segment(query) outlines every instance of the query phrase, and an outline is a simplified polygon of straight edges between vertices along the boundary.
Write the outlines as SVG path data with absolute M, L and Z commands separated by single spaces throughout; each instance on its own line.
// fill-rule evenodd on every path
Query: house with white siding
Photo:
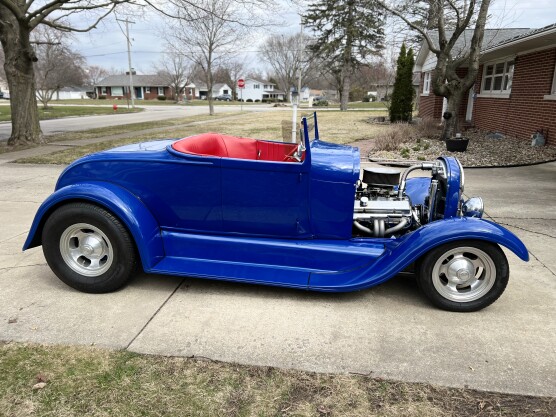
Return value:
M 247 78 L 245 81 L 245 86 L 242 90 L 236 86 L 236 91 L 238 99 L 243 99 L 243 101 L 251 100 L 254 102 L 266 99 L 285 100 L 285 92 L 277 89 L 275 84 L 267 81 L 262 81 L 251 78 Z

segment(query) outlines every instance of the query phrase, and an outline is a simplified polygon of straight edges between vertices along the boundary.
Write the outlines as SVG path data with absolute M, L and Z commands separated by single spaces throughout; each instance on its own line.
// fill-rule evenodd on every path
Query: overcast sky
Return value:
M 110 16 L 97 29 L 85 34 L 77 34 L 72 47 L 86 57 L 88 65 L 98 65 L 108 68 L 127 69 L 126 39 L 122 31 L 124 27 L 122 23 L 120 28 L 114 16 Z M 492 17 L 488 27 L 538 28 L 556 23 L 556 0 L 537 0 L 533 2 L 525 2 L 521 0 L 495 0 L 491 6 L 490 12 Z M 158 34 L 165 23 L 165 19 L 152 12 L 147 12 L 143 19 L 135 19 L 136 23 L 130 26 L 130 32 L 133 39 L 132 54 L 133 67 L 142 73 L 149 73 L 159 59 L 164 44 Z M 271 30 L 278 33 L 291 33 L 300 29 L 300 19 L 296 11 L 288 1 L 288 6 L 284 7 L 277 17 L 281 19 L 286 24 L 262 31 L 247 41 L 238 51 L 238 55 L 249 58 L 247 62 L 253 62 L 252 69 L 264 69 L 264 66 L 257 66 L 255 57 L 260 44 Z

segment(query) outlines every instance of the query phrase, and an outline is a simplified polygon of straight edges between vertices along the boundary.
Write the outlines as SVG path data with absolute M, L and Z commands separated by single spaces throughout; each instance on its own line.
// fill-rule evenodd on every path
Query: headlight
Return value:
M 463 204 L 462 208 L 462 212 L 463 216 L 469 217 L 482 218 L 484 210 L 484 206 L 483 201 L 481 197 L 472 197 Z

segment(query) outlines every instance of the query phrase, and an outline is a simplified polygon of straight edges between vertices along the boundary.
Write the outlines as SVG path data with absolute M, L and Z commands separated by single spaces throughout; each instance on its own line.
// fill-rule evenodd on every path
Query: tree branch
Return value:
M 397 17 L 401 19 L 409 26 L 413 29 L 417 31 L 423 36 L 427 43 L 430 51 L 437 55 L 440 53 L 440 50 L 433 42 L 426 30 L 412 22 L 408 19 L 399 11 L 391 7 L 386 4 L 381 0 L 377 0 L 377 4 Z
M 102 15 L 91 25 L 85 28 L 81 29 L 76 28 L 71 26 L 64 25 L 59 23 L 55 23 L 54 21 L 44 20 L 41 23 L 50 27 L 66 32 L 87 32 L 91 30 L 97 26 L 99 22 L 103 20 L 106 17 L 113 11 L 117 4 L 113 4 L 111 8 L 107 12 Z

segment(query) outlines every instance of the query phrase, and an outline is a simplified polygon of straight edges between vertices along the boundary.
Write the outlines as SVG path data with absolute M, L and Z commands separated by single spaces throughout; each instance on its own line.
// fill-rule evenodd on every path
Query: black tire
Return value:
M 445 244 L 433 249 L 420 260 L 418 268 L 418 284 L 424 294 L 433 304 L 442 309 L 457 312 L 471 312 L 480 310 L 490 305 L 502 295 L 509 281 L 509 266 L 505 255 L 498 245 L 489 242 L 476 240 L 463 240 Z M 471 271 L 475 271 L 473 276 Z
M 102 208 L 92 204 L 84 203 L 70 203 L 59 208 L 49 216 L 44 226 L 42 234 L 42 241 L 43 251 L 48 264 L 58 278 L 68 285 L 78 290 L 89 293 L 103 293 L 115 291 L 125 285 L 131 277 L 137 266 L 137 257 L 134 243 L 127 230 L 123 225 L 114 215 Z M 92 266 L 94 262 L 98 263 L 98 267 Z M 103 258 L 90 261 L 94 257 L 99 258 Z M 82 252 L 82 256 L 76 257 Z M 78 235 L 83 237 L 74 237 Z

